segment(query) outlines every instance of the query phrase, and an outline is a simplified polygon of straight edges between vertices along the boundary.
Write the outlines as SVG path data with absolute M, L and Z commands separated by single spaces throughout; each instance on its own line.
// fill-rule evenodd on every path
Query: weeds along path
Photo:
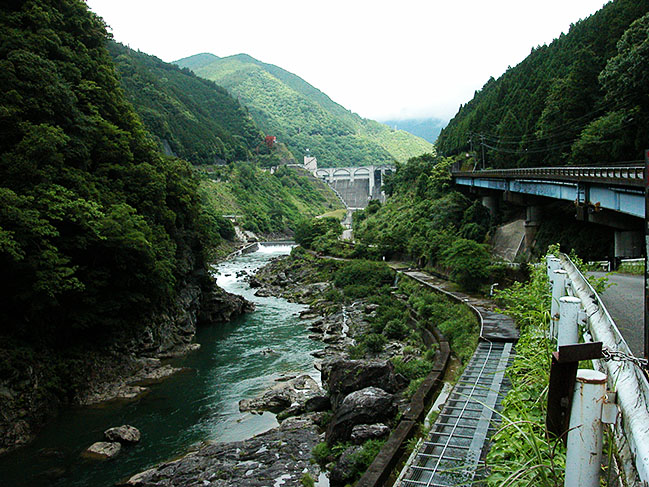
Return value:
M 439 487 L 459 485 L 469 485 L 478 478 L 483 477 L 483 467 L 489 440 L 498 421 L 500 401 L 510 386 L 504 374 L 515 353 L 513 347 L 518 338 L 518 332 L 511 317 L 495 311 L 493 302 L 452 290 L 450 283 L 420 271 L 403 271 L 410 277 L 418 282 L 469 306 L 478 317 L 481 325 L 480 341 L 471 359 L 443 407 L 425 440 L 420 442 L 408 461 L 395 485 L 406 487 L 416 486 Z

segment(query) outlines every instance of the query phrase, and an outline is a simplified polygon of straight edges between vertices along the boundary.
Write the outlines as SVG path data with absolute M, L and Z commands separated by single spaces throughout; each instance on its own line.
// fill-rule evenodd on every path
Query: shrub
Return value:
M 332 454 L 331 450 L 329 446 L 326 442 L 321 442 L 314 447 L 312 451 L 312 456 L 317 464 L 324 468 L 329 461 Z
M 362 343 L 366 346 L 367 350 L 373 353 L 380 353 L 383 349 L 387 341 L 385 336 L 379 334 L 373 333 L 365 335 L 362 339 Z
M 323 218 L 317 218 L 309 220 L 304 220 L 297 225 L 294 238 L 296 242 L 306 248 L 312 248 L 315 240 L 321 237 L 328 236 L 331 238 L 336 239 L 342 233 L 343 229 L 338 219 L 333 217 L 327 217 Z
M 488 275 L 488 268 L 490 264 L 490 257 L 485 245 L 479 244 L 475 241 L 461 238 L 452 243 L 450 246 L 442 251 L 442 265 L 450 269 L 450 278 L 467 290 L 476 290 L 485 282 Z
M 396 339 L 402 339 L 406 337 L 409 333 L 410 329 L 402 320 L 394 319 L 389 321 L 382 332 L 389 338 Z
M 308 472 L 305 472 L 302 476 L 300 482 L 303 487 L 313 487 L 315 486 L 315 482 L 314 480 Z
M 334 283 L 337 287 L 342 288 L 351 285 L 365 285 L 377 289 L 384 285 L 388 285 L 392 284 L 394 277 L 394 272 L 385 263 L 363 260 L 348 262 L 335 272 L 334 277 Z
M 391 360 L 395 368 L 395 373 L 403 375 L 406 379 L 411 380 L 422 378 L 426 376 L 432 369 L 433 363 L 423 358 L 412 359 L 406 362 L 402 356 L 397 356 Z

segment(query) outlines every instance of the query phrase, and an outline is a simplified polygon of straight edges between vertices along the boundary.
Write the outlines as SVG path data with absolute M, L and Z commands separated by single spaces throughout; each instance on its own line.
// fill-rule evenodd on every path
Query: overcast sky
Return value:
M 515 66 L 529 54 L 532 47 L 549 43 L 576 22 L 597 11 L 606 2 L 598 0 L 324 0 L 317 2 L 309 0 L 86 0 L 89 7 L 107 22 L 116 40 L 168 62 L 202 52 L 209 52 L 221 57 L 243 53 L 295 73 L 342 105 L 364 117 L 380 120 L 430 116 L 449 120 L 491 76 L 497 78 L 510 66 Z

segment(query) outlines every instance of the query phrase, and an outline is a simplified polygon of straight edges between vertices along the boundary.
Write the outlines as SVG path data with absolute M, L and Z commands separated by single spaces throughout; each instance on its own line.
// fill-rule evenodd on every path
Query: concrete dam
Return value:
M 383 203 L 385 200 L 385 194 L 382 190 L 383 181 L 385 175 L 390 174 L 394 171 L 394 167 L 386 165 L 379 166 L 348 167 L 332 168 L 315 168 L 312 173 L 318 178 L 324 181 L 337 192 L 340 197 L 349 209 L 362 209 L 366 207 L 370 200 L 378 200 Z

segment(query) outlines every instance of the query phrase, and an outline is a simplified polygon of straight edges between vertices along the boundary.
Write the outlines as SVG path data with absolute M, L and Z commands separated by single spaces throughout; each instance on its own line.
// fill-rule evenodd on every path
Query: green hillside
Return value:
M 198 183 L 189 164 L 178 159 L 166 158 L 156 148 L 121 89 L 116 71 L 105 46 L 108 36 L 103 21 L 90 12 L 82 0 L 51 0 L 2 6 L 0 21 L 0 55 L 2 86 L 0 93 L 0 290 L 4 299 L 0 314 L 0 333 L 30 341 L 66 345 L 140 327 L 144 316 L 171 305 L 189 274 L 203 266 L 199 213 Z
M 244 229 L 263 234 L 291 234 L 301 220 L 317 216 L 342 207 L 341 202 L 327 186 L 303 170 L 282 165 L 273 173 L 250 163 L 239 162 L 224 166 L 213 167 L 201 184 L 200 192 L 204 208 L 209 214 L 217 216 L 231 214 L 240 215 L 239 221 Z
M 128 99 L 133 105 L 148 130 L 165 150 L 194 164 L 210 164 L 222 161 L 249 160 L 263 141 L 263 136 L 245 109 L 223 88 L 210 81 L 198 77 L 188 69 L 181 69 L 144 53 L 134 51 L 118 43 L 108 42 L 108 48 L 121 77 L 121 83 Z M 217 58 L 212 55 L 196 55 L 196 61 L 210 62 Z
M 649 0 L 616 0 L 607 4 L 598 12 L 572 26 L 569 32 L 548 45 L 538 47 L 520 64 L 510 69 L 497 80 L 490 79 L 471 101 L 464 105 L 438 137 L 438 150 L 448 156 L 473 149 L 479 152 L 483 146 L 486 152 L 486 167 L 516 167 L 571 164 L 603 164 L 641 159 L 649 131 L 649 37 Z
M 326 95 L 295 75 L 275 66 L 263 63 L 245 54 L 210 60 L 203 55 L 189 57 L 175 62 L 182 67 L 191 67 L 197 75 L 214 81 L 228 90 L 245 105 L 260 128 L 267 134 L 278 136 L 278 140 L 285 143 L 299 161 L 307 148 L 317 157 L 320 165 L 324 167 L 354 166 L 390 163 L 396 160 L 402 162 L 413 156 L 432 151 L 434 147 L 429 142 L 403 131 L 396 131 L 380 123 L 362 118 L 334 102 Z

